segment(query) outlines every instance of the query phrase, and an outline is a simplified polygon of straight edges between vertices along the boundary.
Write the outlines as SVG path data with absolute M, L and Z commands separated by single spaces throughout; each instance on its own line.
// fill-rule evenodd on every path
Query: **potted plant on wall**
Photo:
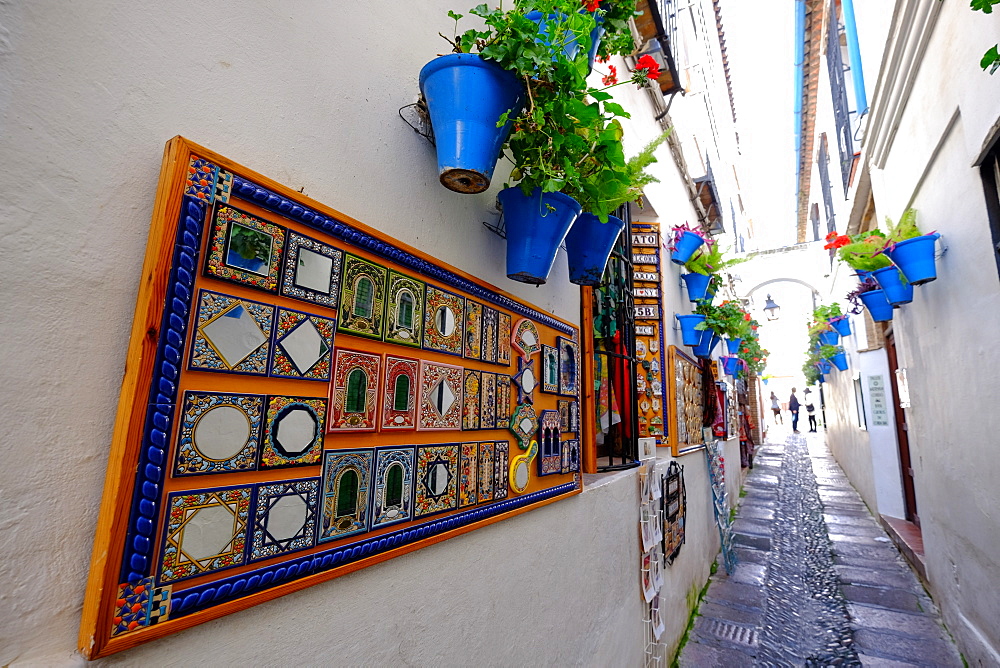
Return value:
M 704 315 L 706 319 L 696 327 L 706 332 L 712 332 L 712 339 L 709 343 L 706 354 L 702 355 L 696 350 L 695 355 L 707 357 L 721 338 L 726 337 L 731 339 L 742 338 L 746 331 L 751 318 L 738 302 L 727 300 L 717 306 L 713 305 L 710 300 L 705 299 L 698 302 L 695 310 L 697 314 Z
M 642 188 L 659 180 L 644 170 L 656 160 L 654 152 L 669 136 L 669 129 L 652 141 L 637 155 L 625 162 L 624 174 L 613 174 L 625 178 L 608 178 L 609 174 L 596 170 L 583 182 L 583 190 L 577 198 L 583 210 L 566 237 L 566 245 L 570 282 L 581 285 L 595 285 L 599 284 L 612 249 L 625 225 L 621 219 L 609 214 L 624 204 L 636 201 L 641 202 Z M 604 219 L 596 212 L 605 211 Z
M 864 280 L 853 290 L 846 295 L 847 301 L 852 305 L 851 312 L 857 314 L 862 313 L 862 307 L 867 308 L 874 322 L 887 322 L 892 320 L 894 307 L 890 304 L 874 279 L 869 277 Z
M 718 274 L 726 269 L 751 259 L 752 255 L 738 258 L 725 258 L 724 253 L 718 244 L 701 245 L 684 265 L 689 272 L 681 275 L 687 287 L 690 301 L 695 302 L 699 299 L 713 297 L 721 281 Z
M 671 227 L 672 237 L 669 248 L 671 252 L 671 261 L 676 264 L 683 265 L 689 261 L 697 250 L 704 244 L 710 246 L 714 244 L 714 240 L 701 230 L 684 223 Z
M 912 208 L 906 210 L 896 226 L 887 217 L 887 224 L 889 231 L 884 252 L 899 269 L 909 284 L 919 285 L 936 280 L 935 249 L 935 242 L 941 236 L 937 233 L 922 234 L 916 224 L 916 210 Z

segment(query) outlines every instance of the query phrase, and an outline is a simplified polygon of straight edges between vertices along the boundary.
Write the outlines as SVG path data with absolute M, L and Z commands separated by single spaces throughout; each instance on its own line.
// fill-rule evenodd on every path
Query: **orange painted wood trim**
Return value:
M 593 312 L 593 287 L 581 287 L 581 352 L 583 356 L 584 383 L 581 394 L 580 418 L 581 422 L 580 427 L 583 473 L 597 473 L 596 432 L 596 400 L 594 387 L 595 383 L 595 344 L 593 328 L 594 317 Z

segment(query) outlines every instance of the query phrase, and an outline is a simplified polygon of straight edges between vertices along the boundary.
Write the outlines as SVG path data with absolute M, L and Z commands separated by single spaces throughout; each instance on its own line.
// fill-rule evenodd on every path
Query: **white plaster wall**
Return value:
M 417 99 L 417 71 L 436 54 L 449 50 L 436 33 L 450 31 L 449 2 L 395 3 L 345 11 L 328 3 L 124 3 L 101 0 L 80 4 L 41 0 L 0 5 L 0 213 L 4 351 L 0 438 L 8 447 L 0 477 L 0 664 L 73 664 L 81 605 L 146 238 L 164 142 L 179 133 L 214 150 L 570 320 L 578 321 L 578 290 L 566 282 L 565 256 L 560 253 L 548 285 L 532 289 L 503 277 L 503 242 L 483 228 L 506 169 L 501 165 L 488 193 L 460 196 L 438 186 L 433 149 L 399 120 L 396 109 Z M 104 661 L 107 665 L 279 663 L 564 663 L 636 665 L 643 645 L 639 584 L 635 475 L 625 474 L 583 495 L 210 623 Z M 700 587 L 717 544 L 717 529 L 695 509 L 680 567 L 668 574 L 671 592 Z M 692 465 L 687 488 L 692 509 L 709 493 Z M 686 609 L 672 610 L 668 618 L 688 618 Z
M 906 410 L 918 508 L 925 546 L 928 579 L 949 626 L 971 666 L 1000 664 L 1000 599 L 996 595 L 996 575 L 1000 570 L 1000 519 L 996 481 L 1000 475 L 1000 460 L 995 455 L 995 438 L 1000 422 L 991 400 L 1000 389 L 1000 380 L 991 369 L 1000 318 L 1000 286 L 992 253 L 981 180 L 972 164 L 990 128 L 997 120 L 1000 79 L 981 73 L 978 61 L 1000 29 L 1000 16 L 972 12 L 964 5 L 944 5 L 928 42 L 917 55 L 918 70 L 883 169 L 873 170 L 873 191 L 879 215 L 897 218 L 908 205 L 916 208 L 921 229 L 941 231 L 947 252 L 938 262 L 938 281 L 918 287 L 914 302 L 897 311 L 893 324 L 901 365 L 907 370 L 912 406 Z

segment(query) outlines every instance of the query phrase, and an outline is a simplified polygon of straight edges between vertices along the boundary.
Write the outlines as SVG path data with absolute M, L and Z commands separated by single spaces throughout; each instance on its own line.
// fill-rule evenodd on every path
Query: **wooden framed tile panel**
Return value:
M 510 487 L 511 466 L 533 463 L 519 448 L 510 453 L 513 373 L 512 322 L 529 320 L 541 346 L 579 340 L 577 327 L 179 136 L 167 144 L 153 212 L 81 622 L 80 650 L 88 659 L 105 656 L 581 492 L 581 477 L 560 465 L 559 473 L 517 479 L 518 492 Z M 442 379 L 453 381 L 454 407 L 434 415 L 420 412 Z M 556 411 L 556 395 L 535 393 L 534 409 Z M 464 380 L 478 376 L 480 389 L 465 401 Z M 365 383 L 348 380 L 353 370 L 363 370 Z M 462 431 L 462 411 L 477 434 Z M 442 305 L 452 313 L 438 317 Z

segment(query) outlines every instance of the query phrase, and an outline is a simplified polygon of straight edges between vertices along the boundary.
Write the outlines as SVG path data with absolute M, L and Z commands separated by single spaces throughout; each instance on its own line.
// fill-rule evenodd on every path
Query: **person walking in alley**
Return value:
M 774 423 L 776 426 L 779 422 L 779 419 L 783 424 L 783 418 L 781 414 L 781 408 L 779 404 L 779 400 L 776 394 L 772 391 L 770 395 L 771 405 L 771 410 L 773 411 L 774 419 Z
M 797 427 L 799 416 L 800 404 L 798 399 L 795 394 L 796 388 L 792 387 L 791 393 L 788 404 L 788 409 L 792 416 L 792 425 L 793 433 L 797 434 L 800 433 Z
M 809 425 L 809 433 L 817 433 L 817 424 L 815 414 L 815 407 L 813 401 L 812 391 L 807 387 L 804 391 L 804 395 L 803 399 L 807 414 Z

